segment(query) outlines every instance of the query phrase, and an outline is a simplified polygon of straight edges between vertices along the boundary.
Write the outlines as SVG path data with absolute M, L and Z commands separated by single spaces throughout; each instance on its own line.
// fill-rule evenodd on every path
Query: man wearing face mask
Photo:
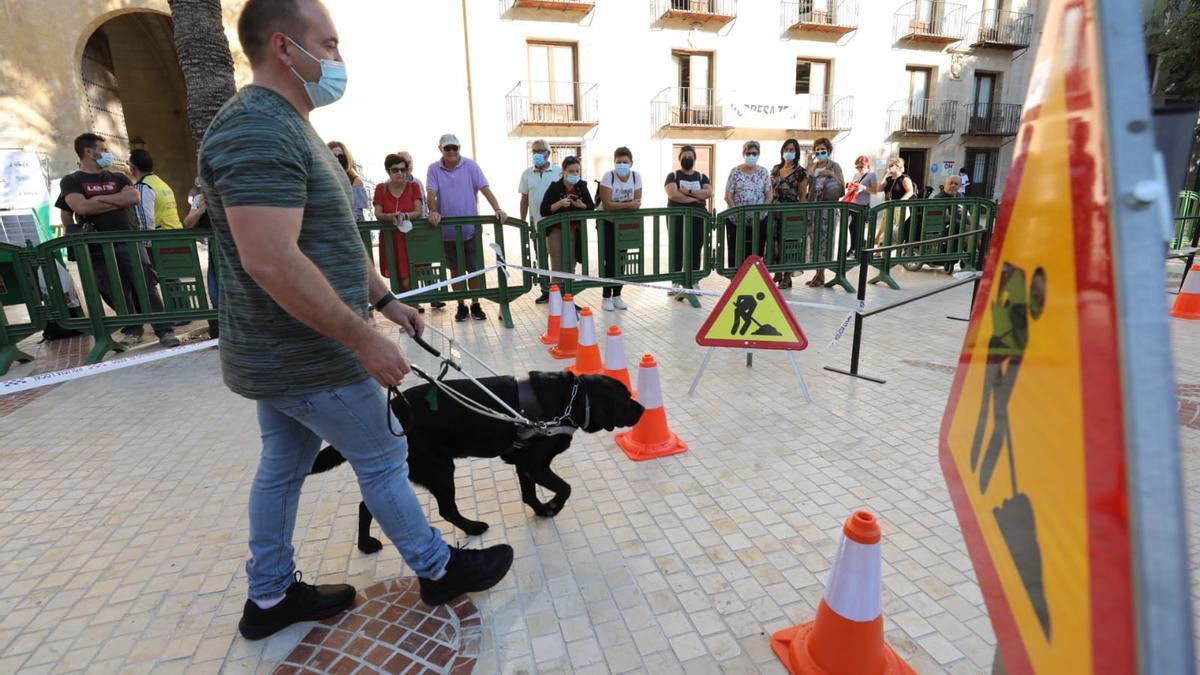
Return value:
M 532 165 L 525 170 L 521 176 L 518 190 L 521 195 L 520 208 L 520 220 L 527 220 L 534 232 L 538 222 L 541 218 L 540 207 L 547 190 L 552 183 L 561 179 L 561 170 L 550 161 L 549 145 L 543 140 L 539 139 L 531 144 Z M 541 285 L 541 293 L 535 301 L 538 305 L 549 302 L 548 282 L 543 278 Z M 539 241 L 541 237 L 535 237 L 534 242 Z
M 139 192 L 125 174 L 110 170 L 114 159 L 102 136 L 86 132 L 75 139 L 74 148 L 79 160 L 80 170 L 66 176 L 60 181 L 60 195 L 55 206 L 62 211 L 67 233 L 86 232 L 120 232 L 136 230 L 131 209 L 140 204 Z M 139 296 L 130 285 L 135 259 L 139 261 L 146 279 L 150 312 L 163 312 L 163 305 L 157 287 L 157 278 L 144 247 L 134 242 L 116 244 L 112 247 L 118 268 L 111 271 L 100 246 L 89 246 L 89 252 L 99 291 L 104 301 L 115 310 L 115 294 L 121 292 L 130 311 L 142 313 Z M 171 322 L 152 325 L 162 347 L 174 347 L 180 344 Z M 142 340 L 144 328 L 139 325 L 123 327 L 120 343 L 125 346 L 133 346 Z M 118 278 L 119 289 L 113 284 L 114 272 Z
M 388 430 L 399 423 L 390 412 L 384 387 L 397 387 L 411 368 L 397 340 L 367 324 L 370 305 L 409 334 L 419 334 L 424 325 L 416 309 L 397 301 L 369 260 L 355 225 L 346 175 L 308 120 L 311 110 L 339 100 L 347 82 L 336 29 L 325 7 L 316 0 L 247 0 L 238 23 L 239 41 L 251 64 L 253 80 L 218 111 L 201 146 L 199 169 L 218 247 L 220 283 L 221 358 L 224 381 L 231 390 L 256 402 L 263 449 L 249 498 L 249 594 L 238 628 L 247 640 L 266 637 L 292 624 L 334 616 L 353 605 L 356 590 L 346 584 L 314 585 L 303 582 L 295 567 L 292 539 L 302 485 L 324 440 L 337 447 L 354 468 L 364 500 L 419 581 L 421 599 L 428 605 L 444 604 L 465 593 L 488 589 L 506 576 L 514 551 L 505 544 L 480 550 L 450 549 L 428 521 L 408 479 L 407 442 Z

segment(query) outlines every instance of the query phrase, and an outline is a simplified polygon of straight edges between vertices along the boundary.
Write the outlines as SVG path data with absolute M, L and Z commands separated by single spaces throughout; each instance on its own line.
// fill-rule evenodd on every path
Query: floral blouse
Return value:
M 801 185 L 808 175 L 803 167 L 796 167 L 787 177 L 783 176 L 779 167 L 773 167 L 770 173 L 774 194 L 775 202 L 788 203 L 806 201 L 807 195 L 801 192 Z
M 766 195 L 771 185 L 771 180 L 767 169 L 763 167 L 756 167 L 754 172 L 750 174 L 743 172 L 738 166 L 734 168 L 729 175 L 727 183 L 727 192 L 731 193 L 733 204 L 737 206 L 760 204 L 766 203 Z

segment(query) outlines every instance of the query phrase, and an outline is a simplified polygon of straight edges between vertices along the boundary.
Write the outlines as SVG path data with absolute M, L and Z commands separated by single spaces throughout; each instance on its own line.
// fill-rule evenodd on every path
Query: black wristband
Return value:
M 389 292 L 373 304 L 374 311 L 380 311 L 392 301 L 396 300 L 395 296 Z

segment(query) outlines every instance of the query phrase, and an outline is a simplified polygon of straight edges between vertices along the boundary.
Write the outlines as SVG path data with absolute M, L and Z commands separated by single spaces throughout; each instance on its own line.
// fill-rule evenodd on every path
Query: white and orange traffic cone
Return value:
M 581 310 L 577 355 L 575 364 L 563 369 L 576 375 L 588 375 L 599 374 L 604 370 L 599 347 L 596 336 L 593 314 L 589 306 Z
M 685 452 L 688 448 L 668 427 L 656 361 L 649 353 L 642 357 L 639 366 L 638 389 L 638 400 L 645 409 L 640 419 L 630 431 L 617 434 L 615 440 L 629 458 L 638 462 Z
M 1171 317 L 1195 320 L 1200 318 L 1200 263 L 1195 263 L 1187 274 L 1170 312 Z
M 578 319 L 572 294 L 565 294 L 562 299 L 561 321 L 557 344 L 549 348 L 549 353 L 556 359 L 567 359 L 575 357 L 578 349 L 578 340 L 579 336 Z
M 550 345 L 558 344 L 563 303 L 560 287 L 556 284 L 550 286 L 549 297 L 549 315 L 546 333 L 540 336 L 540 339 L 543 344 Z
M 603 361 L 604 369 L 602 374 L 619 381 L 623 384 L 632 396 L 636 396 L 632 386 L 628 371 L 622 333 L 615 323 L 608 328 Z
M 905 663 L 884 641 L 881 599 L 881 561 L 880 548 L 881 532 L 874 514 L 859 510 L 848 518 L 843 529 L 843 537 L 814 621 L 777 632 L 772 638 L 772 648 L 792 675 L 915 675 L 916 671 Z

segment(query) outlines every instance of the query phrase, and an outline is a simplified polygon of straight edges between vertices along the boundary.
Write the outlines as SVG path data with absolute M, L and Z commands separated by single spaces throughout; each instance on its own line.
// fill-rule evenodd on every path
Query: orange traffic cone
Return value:
M 577 354 L 579 331 L 575 305 L 571 294 L 565 294 L 562 299 L 562 311 L 561 321 L 557 344 L 549 348 L 549 353 L 556 359 L 565 359 L 574 358 Z
M 635 396 L 628 371 L 622 333 L 617 325 L 611 325 L 607 332 L 606 344 L 603 362 L 604 366 L 603 374 L 621 382 L 631 394 Z
M 542 344 L 551 345 L 557 344 L 559 338 L 562 310 L 563 305 L 560 287 L 556 284 L 550 287 L 549 296 L 549 315 L 546 333 L 540 336 Z
M 640 419 L 630 431 L 617 434 L 614 439 L 630 459 L 640 461 L 662 457 L 685 452 L 687 447 L 668 427 L 656 362 L 651 354 L 647 354 L 642 357 L 639 367 L 638 392 L 638 401 L 644 406 L 645 410 Z
M 1170 312 L 1170 316 L 1177 318 L 1190 319 L 1200 319 L 1200 263 L 1195 263 L 1187 274 L 1183 284 Z
M 902 661 L 884 641 L 881 601 L 881 583 L 880 528 L 874 516 L 867 511 L 857 511 L 846 521 L 840 546 L 814 621 L 777 632 L 772 638 L 772 649 L 793 675 L 915 675 L 916 671 Z
M 578 344 L 579 345 L 575 364 L 563 369 L 576 375 L 600 374 L 603 369 L 600 351 L 597 341 L 594 324 L 593 314 L 590 308 L 586 307 L 581 310 Z

